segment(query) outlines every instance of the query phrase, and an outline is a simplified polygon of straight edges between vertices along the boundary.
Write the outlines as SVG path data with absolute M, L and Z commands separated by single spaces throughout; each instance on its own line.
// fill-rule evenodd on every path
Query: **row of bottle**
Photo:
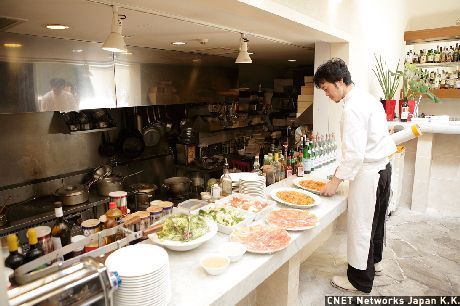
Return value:
M 410 50 L 406 55 L 405 62 L 410 63 L 418 63 L 422 64 L 429 63 L 457 62 L 460 61 L 460 51 L 458 42 L 454 48 L 453 46 L 447 47 L 439 47 L 438 45 L 436 50 L 432 49 L 421 49 L 418 53 L 414 51 Z
M 29 246 L 28 251 L 24 254 L 19 253 L 19 240 L 17 234 L 9 234 L 7 237 L 7 242 L 9 254 L 5 261 L 5 265 L 13 270 L 24 264 L 33 260 L 41 256 L 63 247 L 71 243 L 71 225 L 63 217 L 62 202 L 55 202 L 55 213 L 56 219 L 51 229 L 50 237 L 38 237 L 36 228 L 31 228 L 27 230 L 26 235 L 28 239 Z M 104 228 L 110 228 L 118 225 L 122 217 L 122 212 L 117 208 L 117 204 L 114 202 L 109 203 L 109 209 L 105 215 L 106 217 Z M 58 258 L 58 261 L 66 260 L 77 254 L 68 253 L 62 258 Z M 51 243 L 48 245 L 48 239 L 51 239 Z M 108 242 L 113 242 L 109 240 Z
M 422 78 L 429 87 L 429 88 L 438 89 L 460 88 L 460 69 L 453 70 L 449 71 L 446 67 L 446 70 L 442 69 L 441 71 L 438 69 L 430 69 L 429 72 L 426 68 L 422 74 Z
M 274 173 L 274 180 L 270 179 L 267 174 L 267 185 L 276 182 L 293 175 L 302 176 L 311 172 L 336 160 L 336 156 L 337 144 L 333 133 L 322 136 L 317 134 L 303 135 L 300 144 L 297 148 L 289 148 L 285 144 L 280 155 L 278 148 L 264 156 L 263 166 L 273 166 L 270 168 Z M 254 171 L 260 171 L 260 165 L 258 156 L 255 156 Z

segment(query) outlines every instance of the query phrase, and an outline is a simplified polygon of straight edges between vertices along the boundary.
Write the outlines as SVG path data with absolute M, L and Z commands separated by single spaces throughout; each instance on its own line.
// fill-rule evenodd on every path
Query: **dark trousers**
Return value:
M 379 171 L 379 176 L 380 174 L 376 196 L 376 201 L 372 227 L 371 238 L 366 270 L 360 270 L 348 265 L 347 273 L 348 279 L 355 288 L 359 290 L 367 293 L 371 292 L 375 274 L 374 263 L 379 263 L 382 259 L 383 246 L 385 227 L 386 212 L 388 207 L 390 194 L 391 172 L 391 165 L 389 162 L 384 170 Z

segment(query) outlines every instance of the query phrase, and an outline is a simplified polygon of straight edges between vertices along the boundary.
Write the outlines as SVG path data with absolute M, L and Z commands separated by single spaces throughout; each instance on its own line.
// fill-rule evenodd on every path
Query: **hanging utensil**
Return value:
M 172 121 L 168 116 L 167 112 L 167 108 L 165 104 L 164 106 L 164 119 L 165 131 L 168 135 L 172 130 L 173 126 L 173 122 Z
M 148 124 L 146 125 L 142 131 L 144 141 L 146 146 L 150 147 L 154 146 L 159 143 L 160 137 L 160 132 L 159 130 L 151 120 L 149 112 L 149 108 L 147 106 L 146 110 L 147 120 Z

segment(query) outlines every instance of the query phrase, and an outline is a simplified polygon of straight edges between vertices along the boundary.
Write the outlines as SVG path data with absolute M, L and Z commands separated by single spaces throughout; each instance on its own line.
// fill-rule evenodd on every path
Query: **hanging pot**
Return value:
M 123 191 L 124 189 L 123 185 L 123 181 L 128 177 L 139 174 L 140 173 L 144 171 L 142 170 L 125 176 L 113 175 L 102 177 L 97 181 L 96 185 L 97 193 L 100 195 L 105 196 L 109 196 L 109 192 L 110 193 L 114 191 Z
M 190 190 L 191 180 L 187 177 L 172 177 L 164 180 L 164 184 L 162 186 L 168 191 L 178 196 L 186 194 L 190 192 Z

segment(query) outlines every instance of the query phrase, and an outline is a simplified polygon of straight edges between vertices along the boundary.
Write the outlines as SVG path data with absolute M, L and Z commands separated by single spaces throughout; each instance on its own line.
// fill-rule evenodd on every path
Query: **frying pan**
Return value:
M 129 158 L 134 158 L 138 157 L 144 152 L 145 146 L 143 136 L 140 131 L 133 127 L 134 123 L 133 120 L 129 120 L 129 113 L 127 109 L 122 112 L 122 120 L 124 123 L 124 128 L 121 129 L 118 138 L 118 147 L 122 156 Z
M 146 108 L 147 120 L 148 124 L 144 127 L 142 131 L 143 139 L 145 143 L 146 146 L 150 147 L 155 146 L 159 142 L 161 135 L 160 136 L 160 131 L 156 124 L 151 122 L 149 113 L 148 108 Z

